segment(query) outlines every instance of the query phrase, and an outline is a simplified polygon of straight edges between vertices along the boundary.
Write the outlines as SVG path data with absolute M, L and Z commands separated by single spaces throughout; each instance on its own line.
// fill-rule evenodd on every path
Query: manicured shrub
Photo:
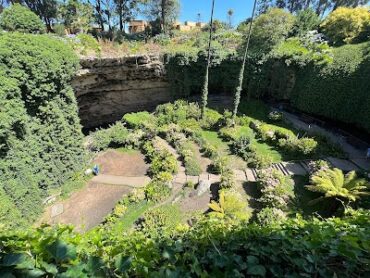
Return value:
M 256 122 L 252 122 L 250 126 L 255 130 L 260 139 L 278 147 L 294 156 L 305 156 L 315 153 L 318 143 L 315 139 L 306 137 L 298 138 L 291 130 L 284 128 L 255 121 Z
M 273 111 L 269 113 L 268 116 L 269 120 L 274 121 L 281 121 L 283 118 L 283 114 L 281 112 L 277 111 Z
M 155 234 L 162 234 L 166 232 L 172 233 L 175 229 L 178 224 L 180 223 L 181 213 L 178 207 L 174 205 L 166 205 L 158 208 L 152 209 L 144 213 L 143 217 L 143 221 L 142 221 L 137 225 L 137 229 L 143 232 L 144 234 L 152 236 Z
M 158 176 L 160 173 L 165 172 L 172 174 L 177 173 L 178 169 L 178 164 L 176 159 L 174 155 L 169 152 L 168 150 L 160 148 L 154 146 L 153 141 L 147 140 L 142 146 L 141 148 L 146 157 L 151 164 L 149 169 L 149 173 L 154 177 Z
M 346 123 L 352 124 L 360 128 L 370 131 L 370 108 L 370 96 L 368 93 L 370 90 L 370 84 L 367 79 L 370 74 L 370 63 L 369 42 L 355 45 L 347 45 L 333 49 L 333 62 L 324 66 L 314 65 L 310 65 L 298 70 L 294 89 L 290 97 L 293 106 L 302 111 Z
M 143 112 L 129 113 L 125 114 L 122 119 L 123 122 L 126 123 L 129 128 L 143 128 L 151 130 L 155 128 L 156 124 L 156 118 L 150 113 L 146 111 L 141 111 Z
M 222 117 L 222 115 L 216 111 L 211 109 L 207 108 L 205 112 L 205 116 L 201 121 L 201 126 L 205 129 L 212 129 L 217 127 L 219 122 Z
M 262 195 L 258 200 L 266 207 L 271 207 L 280 209 L 286 211 L 294 197 L 294 183 L 290 176 L 285 176 L 280 172 L 276 170 L 272 169 L 266 169 L 258 172 L 258 183 L 260 187 Z
M 155 176 L 161 172 L 163 172 L 176 173 L 178 170 L 178 166 L 176 158 L 171 154 L 167 151 L 163 150 L 158 153 L 156 153 L 152 159 L 151 164 L 149 170 L 150 174 Z
M 229 189 L 234 187 L 235 185 L 235 180 L 234 173 L 232 169 L 228 167 L 225 167 L 221 172 L 220 184 L 219 185 L 221 189 Z
M 266 207 L 257 213 L 257 222 L 263 226 L 272 224 L 276 223 L 275 224 L 283 223 L 282 222 L 287 219 L 286 213 L 280 209 L 273 207 Z
M 100 129 L 94 132 L 90 135 L 91 139 L 89 146 L 91 150 L 97 151 L 104 150 L 110 147 L 114 147 L 116 148 L 125 146 L 127 143 L 127 139 L 130 133 L 120 122 L 118 122 L 107 129 Z
M 42 32 L 45 28 L 44 24 L 38 16 L 26 7 L 19 4 L 13 4 L 2 12 L 0 16 L 0 27 L 5 30 L 10 31 L 16 31 L 24 33 L 38 33 Z
M 187 175 L 196 176 L 200 175 L 202 171 L 199 160 L 196 156 L 196 147 L 194 143 L 187 139 L 185 135 L 176 131 L 176 128 L 168 131 L 166 135 L 166 140 L 170 142 L 176 149 L 179 154 L 180 154 L 182 159 L 184 163 L 185 169 Z
M 176 124 L 192 118 L 195 119 L 200 119 L 200 109 L 198 105 L 194 103 L 189 103 L 182 100 L 178 100 L 173 103 L 169 103 L 157 106 L 155 113 L 157 117 L 159 125 L 170 124 L 172 123 Z
M 154 179 L 144 188 L 145 196 L 148 201 L 159 202 L 167 198 L 170 194 L 171 190 L 166 183 L 161 180 L 157 179 Z
M 249 138 L 245 136 L 241 136 L 241 137 L 233 141 L 231 145 L 231 149 L 233 153 L 240 156 L 244 159 L 246 160 L 248 157 L 248 153 L 250 149 L 250 138 Z
M 189 119 L 186 120 L 178 122 L 180 128 L 181 128 L 184 133 L 188 135 L 192 135 L 193 134 L 201 131 L 201 127 L 199 121 L 193 118 Z

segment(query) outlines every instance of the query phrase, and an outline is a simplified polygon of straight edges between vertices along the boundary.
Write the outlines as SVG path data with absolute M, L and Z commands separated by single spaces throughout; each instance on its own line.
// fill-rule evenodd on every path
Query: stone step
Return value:
M 246 177 L 248 182 L 256 182 L 256 179 L 252 169 L 248 168 L 246 168 L 245 173 Z
M 280 170 L 285 176 L 289 175 L 289 172 L 287 171 L 283 165 L 284 164 L 278 163 L 277 165 Z
M 280 163 L 282 164 L 290 176 L 291 175 L 299 175 L 304 176 L 308 174 L 308 171 L 300 164 L 302 163 L 285 162 Z
M 310 171 L 310 167 L 308 166 L 308 162 L 306 161 L 302 161 L 298 163 L 304 168 L 304 169 L 308 174 Z
M 240 181 L 246 181 L 247 177 L 246 179 L 246 175 L 244 171 L 240 170 L 234 170 L 233 173 L 234 171 L 234 176 L 235 180 Z
M 350 161 L 363 170 L 368 171 L 370 171 L 370 159 L 362 158 L 354 158 L 350 159 Z
M 358 171 L 359 169 L 359 167 L 351 161 L 349 160 L 341 159 L 332 157 L 328 157 L 326 160 L 332 165 L 336 168 L 340 169 L 344 171 Z

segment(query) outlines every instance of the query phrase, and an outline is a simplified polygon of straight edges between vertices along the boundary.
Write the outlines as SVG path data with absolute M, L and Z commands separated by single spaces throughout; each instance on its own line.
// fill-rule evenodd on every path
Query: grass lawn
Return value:
M 146 211 L 154 204 L 146 201 L 143 201 L 138 203 L 132 204 L 130 205 L 127 210 L 123 217 L 112 227 L 112 231 L 117 232 L 121 232 L 129 230 L 133 225 L 136 220 Z
M 255 138 L 255 134 L 253 130 L 248 126 L 242 126 L 236 129 L 238 129 L 237 133 L 239 137 L 243 135 L 248 137 L 251 138 L 251 145 L 255 147 L 258 153 L 264 156 L 270 156 L 275 163 L 283 161 L 283 159 L 282 154 L 275 149 L 271 146 L 266 143 L 262 142 Z

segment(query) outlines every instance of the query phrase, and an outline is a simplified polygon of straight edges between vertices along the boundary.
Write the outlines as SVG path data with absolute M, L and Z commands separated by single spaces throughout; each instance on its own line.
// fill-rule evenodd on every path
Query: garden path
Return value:
M 98 164 L 101 168 L 101 174 L 92 178 L 85 187 L 80 190 L 73 193 L 68 199 L 59 201 L 53 205 L 47 208 L 40 222 L 52 224 L 73 224 L 78 231 L 86 231 L 101 223 L 106 215 L 110 213 L 118 201 L 122 199 L 122 196 L 128 194 L 136 187 L 142 187 L 151 181 L 145 174 L 149 166 L 145 163 L 144 157 L 140 152 L 132 151 L 107 150 L 96 157 L 93 163 Z

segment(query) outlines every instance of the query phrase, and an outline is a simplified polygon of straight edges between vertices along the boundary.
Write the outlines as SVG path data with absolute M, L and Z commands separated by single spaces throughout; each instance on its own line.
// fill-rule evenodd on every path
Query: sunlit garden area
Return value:
M 226 1 L 132 0 L 0 1 L 0 277 L 370 277 L 370 12 L 367 1 L 256 1 Z

